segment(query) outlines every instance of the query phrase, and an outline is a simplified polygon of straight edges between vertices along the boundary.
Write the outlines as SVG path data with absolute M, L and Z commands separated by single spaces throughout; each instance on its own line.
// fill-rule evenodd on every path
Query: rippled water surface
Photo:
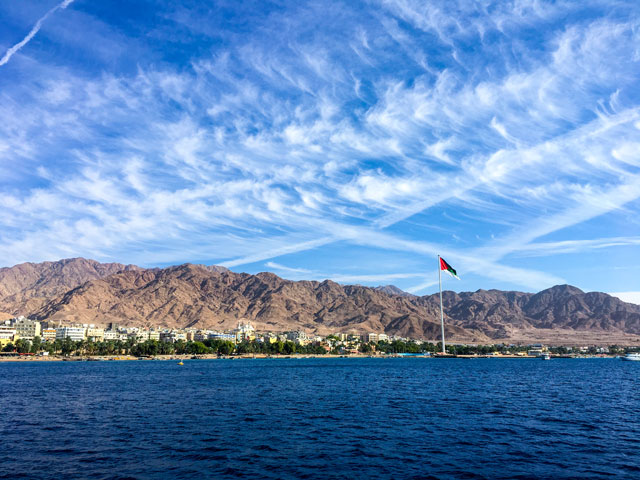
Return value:
M 292 359 L 185 361 L 184 367 L 169 361 L 0 363 L 0 478 L 260 478 L 287 479 L 310 478 L 335 479 L 374 478 L 640 478 L 640 363 L 615 360 L 441 359 Z

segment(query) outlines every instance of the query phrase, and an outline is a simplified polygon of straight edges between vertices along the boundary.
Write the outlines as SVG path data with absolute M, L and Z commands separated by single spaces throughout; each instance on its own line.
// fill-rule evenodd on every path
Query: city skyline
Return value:
M 553 3 L 526 1 L 475 4 L 400 0 L 357 2 L 257 2 L 139 2 L 135 4 L 96 4 L 80 0 L 34 0 L 0 5 L 0 146 L 0 266 L 80 256 L 149 267 L 190 262 L 221 265 L 239 272 L 271 271 L 291 280 L 309 279 L 373 285 L 392 284 L 420 296 L 438 291 L 437 254 L 442 255 L 458 272 L 462 281 L 447 278 L 443 288 L 464 291 L 491 289 L 537 291 L 565 282 L 587 291 L 605 291 L 639 304 L 640 160 L 640 8 L 634 1 Z

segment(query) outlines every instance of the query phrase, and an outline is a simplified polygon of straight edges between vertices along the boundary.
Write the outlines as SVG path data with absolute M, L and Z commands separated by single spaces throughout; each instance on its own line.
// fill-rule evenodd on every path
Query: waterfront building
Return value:
M 15 319 L 14 325 L 16 329 L 16 332 L 20 338 L 32 341 L 36 336 L 41 337 L 41 326 L 40 322 L 26 318 L 22 316 Z
M 5 337 L 12 337 L 16 334 L 17 330 L 14 325 L 6 324 L 7 323 L 3 324 L 0 324 L 0 336 Z
M 529 356 L 539 356 L 546 352 L 547 352 L 547 348 L 545 347 L 541 344 L 532 344 L 534 345 L 530 345 L 530 347 L 527 352 L 528 357 Z
M 56 338 L 61 340 L 67 338 L 71 339 L 73 341 L 81 341 L 85 339 L 85 335 L 86 331 L 84 327 L 61 327 L 56 329 Z
M 236 338 L 238 342 L 245 340 L 255 340 L 255 329 L 249 321 L 242 321 L 242 320 L 238 322 L 238 328 L 233 332 L 236 334 Z
M 374 333 L 369 333 L 365 334 L 362 334 L 360 338 L 363 343 L 377 343 L 378 341 L 378 334 Z
M 0 324 L 0 348 L 4 348 L 7 344 L 16 342 L 15 341 L 20 337 L 16 334 L 16 330 L 14 326 L 7 324 Z
M 55 341 L 56 337 L 56 329 L 54 328 L 44 328 L 43 330 L 42 328 L 41 336 L 42 340 L 46 342 L 50 342 Z
M 389 337 L 388 335 L 384 333 L 380 333 L 379 335 L 378 333 L 378 341 L 389 341 Z
M 225 333 L 216 332 L 212 332 L 208 334 L 208 339 L 217 340 L 229 341 L 234 342 L 236 341 L 236 336 L 235 334 Z
M 209 333 L 211 333 L 207 330 L 197 330 L 193 335 L 193 340 L 195 341 L 199 341 L 201 342 L 209 338 Z
M 92 325 L 91 325 L 87 328 L 86 333 L 86 338 L 95 342 L 100 342 L 104 340 L 104 334 L 105 332 L 103 328 L 98 328 Z
M 186 335 L 187 341 L 200 341 L 200 342 L 207 339 L 209 331 L 207 330 L 197 329 L 199 330 L 193 329 L 189 329 L 185 331 Z
M 218 340 L 222 339 L 221 336 L 226 335 L 223 333 L 214 331 L 210 331 L 207 335 L 207 339 Z M 235 339 L 235 335 L 232 335 L 233 339 Z
M 411 339 L 394 335 L 394 336 L 390 338 L 394 341 L 399 341 L 406 342 L 411 341 Z
M 168 343 L 174 343 L 181 340 L 183 341 L 187 341 L 187 335 L 185 332 L 171 331 L 165 331 L 161 332 L 159 337 L 160 341 Z
M 292 341 L 297 344 L 301 345 L 305 345 L 309 343 L 310 340 L 307 334 L 303 331 L 295 331 L 291 332 L 287 332 L 287 339 Z
M 160 339 L 160 332 L 153 330 L 149 330 L 148 333 L 148 339 L 151 340 L 159 341 Z
M 103 334 L 103 339 L 106 341 L 118 340 L 120 339 L 120 335 L 118 331 L 108 329 L 110 330 L 105 330 Z
M 136 329 L 135 331 L 129 331 L 127 335 L 127 339 L 132 339 L 135 343 L 139 343 L 147 341 L 149 338 L 148 331 L 144 330 L 140 330 Z

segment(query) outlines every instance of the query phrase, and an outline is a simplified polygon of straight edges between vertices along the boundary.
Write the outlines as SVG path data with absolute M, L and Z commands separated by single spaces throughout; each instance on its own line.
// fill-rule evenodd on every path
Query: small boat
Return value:
M 627 361 L 640 361 L 640 353 L 629 353 L 624 356 L 625 357 L 620 357 L 622 360 Z
M 544 353 L 540 355 L 540 358 L 543 360 L 550 360 L 551 358 L 549 353 Z
M 177 365 L 184 365 L 184 364 L 181 360 L 180 363 L 179 361 Z

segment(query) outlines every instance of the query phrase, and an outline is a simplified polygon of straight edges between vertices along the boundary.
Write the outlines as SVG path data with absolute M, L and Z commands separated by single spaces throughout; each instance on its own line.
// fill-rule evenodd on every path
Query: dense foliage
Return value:
M 442 351 L 441 343 L 422 343 L 398 340 L 367 343 L 350 342 L 340 343 L 334 336 L 326 337 L 331 347 L 315 343 L 302 346 L 290 341 L 283 342 L 279 340 L 275 342 L 246 341 L 236 344 L 228 340 L 180 341 L 172 343 L 149 340 L 138 344 L 133 338 L 125 341 L 113 340 L 98 342 L 87 340 L 75 342 L 68 338 L 51 342 L 42 342 L 39 336 L 32 341 L 19 339 L 14 343 L 7 344 L 1 351 L 36 354 L 44 350 L 50 354 L 73 355 L 122 355 L 147 356 L 179 354 L 196 355 L 212 354 L 223 355 L 234 355 L 258 354 L 275 355 L 310 354 L 319 355 L 329 353 L 339 355 L 357 352 L 368 354 L 413 354 L 436 353 Z M 459 355 L 487 355 L 497 353 L 503 354 L 525 352 L 532 347 L 523 345 L 462 345 L 448 344 L 446 348 L 447 353 Z M 636 351 L 636 348 L 613 345 L 607 348 L 610 354 L 623 354 Z M 561 347 L 549 347 L 549 352 L 558 355 L 572 353 L 571 348 Z M 592 355 L 600 353 L 598 347 L 590 347 L 581 353 Z

